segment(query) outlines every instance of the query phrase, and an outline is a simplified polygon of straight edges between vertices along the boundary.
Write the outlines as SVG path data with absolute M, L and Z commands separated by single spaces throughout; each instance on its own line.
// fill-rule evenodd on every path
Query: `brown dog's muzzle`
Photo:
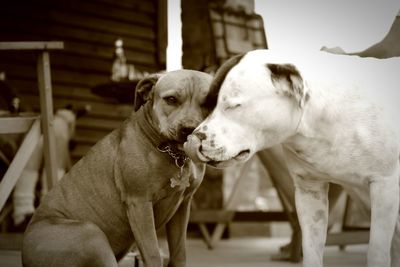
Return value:
M 184 145 L 184 149 L 186 154 L 195 162 L 200 162 L 205 163 L 211 161 L 201 153 L 202 145 L 202 140 L 204 140 L 207 138 L 206 134 L 205 134 L 201 132 L 197 131 L 187 137 L 187 141 Z

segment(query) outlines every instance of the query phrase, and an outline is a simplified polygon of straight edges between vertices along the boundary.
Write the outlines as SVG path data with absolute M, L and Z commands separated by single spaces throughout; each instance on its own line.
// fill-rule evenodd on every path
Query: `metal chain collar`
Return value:
M 163 153 L 168 153 L 168 155 L 172 157 L 175 161 L 176 166 L 181 169 L 183 168 L 186 162 L 189 158 L 189 157 L 185 155 L 182 151 L 178 150 L 173 144 L 167 143 L 161 143 L 161 144 L 157 146 L 158 151 L 159 151 Z

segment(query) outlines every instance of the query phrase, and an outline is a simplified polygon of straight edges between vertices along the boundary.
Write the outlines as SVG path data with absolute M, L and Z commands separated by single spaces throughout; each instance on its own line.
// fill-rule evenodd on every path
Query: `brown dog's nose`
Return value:
M 186 140 L 189 135 L 193 132 L 195 128 L 193 127 L 184 127 L 180 129 L 180 133 L 179 133 L 181 138 L 185 140 Z

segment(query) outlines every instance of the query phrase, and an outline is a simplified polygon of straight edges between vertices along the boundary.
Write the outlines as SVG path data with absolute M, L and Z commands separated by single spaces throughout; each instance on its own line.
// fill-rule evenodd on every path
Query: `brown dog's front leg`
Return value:
M 186 266 L 186 235 L 190 212 L 190 205 L 193 193 L 189 195 L 185 196 L 185 198 L 174 215 L 166 225 L 166 230 L 169 250 L 170 254 L 169 267 L 182 267 Z
M 141 254 L 144 263 L 146 267 L 158 267 L 162 266 L 162 260 L 159 252 L 158 241 L 155 228 L 153 209 L 153 204 L 148 201 L 143 202 L 139 201 L 134 201 L 127 205 L 127 213 L 129 221 L 135 240 L 135 242 Z
M 187 226 L 189 221 L 190 213 L 191 202 L 194 194 L 200 185 L 203 179 L 205 172 L 205 164 L 195 164 L 191 161 L 190 166 L 192 174 L 193 175 L 190 180 L 192 181 L 190 187 L 186 189 L 185 195 L 183 200 L 178 209 L 169 221 L 167 222 L 166 227 L 168 245 L 170 254 L 169 267 L 180 267 L 186 266 L 186 240 Z

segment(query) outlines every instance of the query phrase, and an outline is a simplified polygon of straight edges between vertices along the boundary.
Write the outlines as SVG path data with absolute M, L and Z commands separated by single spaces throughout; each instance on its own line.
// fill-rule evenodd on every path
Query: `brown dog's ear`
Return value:
M 299 102 L 299 106 L 302 108 L 304 104 L 308 97 L 308 95 L 304 86 L 303 80 L 299 72 L 294 65 L 290 64 L 267 64 L 267 68 L 271 71 L 271 79 L 273 84 L 277 89 L 282 91 L 287 95 L 295 98 Z
M 141 80 L 138 83 L 135 90 L 134 109 L 136 112 L 143 104 L 152 99 L 153 89 L 154 86 L 162 75 L 160 74 L 152 74 Z

